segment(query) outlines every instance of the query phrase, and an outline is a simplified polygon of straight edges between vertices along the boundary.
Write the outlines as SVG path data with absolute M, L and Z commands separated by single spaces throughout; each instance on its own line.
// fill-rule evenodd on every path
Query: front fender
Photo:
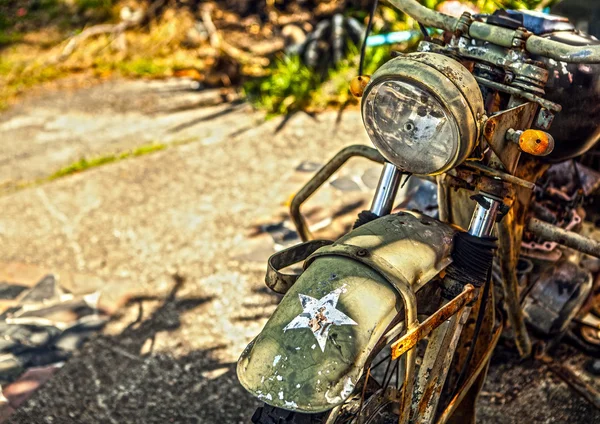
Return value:
M 402 301 L 396 289 L 385 276 L 392 270 L 396 277 L 408 283 L 415 293 L 451 262 L 452 241 L 456 230 L 448 225 L 424 215 L 411 212 L 401 212 L 374 220 L 346 234 L 331 246 L 320 249 L 305 264 L 305 271 L 288 291 L 260 334 L 250 343 L 239 359 L 237 370 L 239 381 L 249 392 L 270 405 L 297 411 L 315 413 L 332 409 L 349 397 L 361 376 L 367 359 L 390 324 L 402 308 Z M 340 255 L 341 247 L 348 247 L 362 254 L 383 261 L 388 269 L 385 274 L 370 262 L 361 261 L 346 255 Z

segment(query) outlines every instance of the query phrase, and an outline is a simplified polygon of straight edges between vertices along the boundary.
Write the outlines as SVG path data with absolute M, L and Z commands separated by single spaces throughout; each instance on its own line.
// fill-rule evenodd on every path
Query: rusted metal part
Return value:
M 500 179 L 506 182 L 520 186 L 525 188 L 531 190 L 535 188 L 535 184 L 507 173 L 488 167 L 477 162 L 472 162 L 468 161 L 468 162 L 463 163 L 463 166 L 476 170 L 483 174 L 491 177 Z
M 469 28 L 471 24 L 473 21 L 473 19 L 470 13 L 466 11 L 462 13 L 455 26 L 454 33 L 458 38 L 464 34 L 468 34 Z
M 537 103 L 529 102 L 495 114 L 486 121 L 483 131 L 483 135 L 508 172 L 514 175 L 521 152 L 520 147 L 506 138 L 507 131 L 510 129 L 517 130 L 524 130 L 530 127 L 538 107 Z
M 587 343 L 593 346 L 600 347 L 600 320 L 597 316 L 592 313 L 588 313 L 581 319 L 575 318 L 574 320 L 580 327 L 579 332 L 580 330 L 581 338 Z M 597 296 L 592 296 L 592 298 L 596 297 L 596 305 L 598 302 Z
M 448 192 L 449 188 L 445 181 L 446 179 L 446 174 L 436 176 L 437 189 L 438 211 L 439 216 L 439 220 L 443 222 L 449 222 L 450 214 L 449 203 L 449 199 Z
M 540 106 L 553 112 L 559 112 L 562 110 L 562 106 L 529 92 L 527 92 L 521 89 L 496 82 L 481 77 L 475 76 L 475 78 L 480 84 L 493 89 L 513 95 L 521 97 L 531 102 L 536 103 Z
M 290 214 L 293 222 L 302 241 L 309 241 L 312 237 L 309 228 L 300 210 L 301 205 L 323 184 L 348 160 L 353 157 L 363 157 L 375 162 L 384 164 L 385 160 L 377 150 L 371 147 L 363 145 L 352 145 L 343 149 L 339 152 L 312 177 L 296 194 L 292 200 L 290 207 Z
M 442 323 L 455 314 L 474 298 L 475 294 L 475 288 L 471 285 L 467 285 L 461 294 L 456 297 L 451 301 L 442 307 L 418 326 L 408 329 L 407 333 L 398 340 L 392 344 L 392 359 L 396 359 L 414 347 L 418 341 L 426 337 L 436 328 Z
M 502 283 L 507 311 L 508 318 L 515 334 L 515 340 L 518 351 L 522 357 L 528 356 L 531 352 L 531 343 L 526 329 L 522 310 L 519 302 L 518 285 L 518 278 L 516 272 L 522 235 L 523 226 L 520 220 L 520 214 L 526 213 L 521 202 L 515 202 L 503 220 L 497 224 L 499 260 L 502 278 Z
M 513 73 L 514 79 L 509 83 L 513 86 L 521 88 L 524 90 L 539 94 L 544 97 L 544 87 L 548 80 L 549 74 L 548 70 L 538 64 L 532 63 L 524 58 L 519 58 L 519 60 L 515 60 L 511 57 L 510 61 L 507 63 L 506 68 Z
M 557 223 L 557 227 L 570 231 L 580 225 L 582 220 L 575 209 L 571 209 L 568 213 L 567 217 L 563 220 L 559 219 L 559 214 L 549 209 L 543 208 L 545 207 L 537 202 L 532 205 L 532 210 L 536 216 L 536 217 L 543 218 L 542 221 L 547 222 L 547 218 L 550 217 L 550 221 Z M 563 254 L 559 251 L 555 251 L 559 243 L 541 239 L 540 241 L 538 236 L 535 240 L 527 241 L 523 241 L 521 246 L 529 253 L 532 251 L 536 251 L 549 259 L 560 258 Z
M 520 50 L 524 50 L 527 38 L 532 35 L 532 34 L 528 32 L 525 28 L 521 27 L 520 27 L 515 30 L 512 41 L 511 42 L 511 47 Z
M 313 240 L 295 245 L 276 253 L 269 258 L 268 262 L 268 266 L 265 278 L 266 285 L 272 290 L 281 294 L 285 294 L 298 278 L 300 274 L 288 274 L 281 272 L 282 269 L 305 260 L 313 253 L 321 247 L 332 244 L 334 241 L 322 240 Z
M 417 408 L 413 408 L 413 420 L 415 424 L 428 424 L 433 422 L 440 399 L 440 395 L 445 383 L 461 334 L 462 329 L 471 308 L 467 306 L 460 311 L 439 327 L 435 329 L 431 336 L 427 349 L 426 354 L 419 370 L 419 377 L 422 377 L 423 383 L 418 382 L 418 386 L 425 387 L 422 391 Z M 430 344 L 436 344 L 439 349 L 432 349 L 431 355 L 428 357 L 430 350 Z M 438 335 L 434 333 L 441 333 Z
M 514 195 L 515 200 L 510 210 L 497 225 L 498 243 L 498 256 L 501 274 L 501 282 L 504 293 L 504 299 L 506 306 L 507 316 L 515 334 L 515 340 L 517 348 L 521 356 L 528 356 L 531 351 L 531 343 L 525 325 L 518 292 L 519 280 L 516 272 L 527 212 L 532 199 L 532 191 L 516 185 Z M 516 174 L 517 177 L 531 181 L 535 181 L 548 169 L 549 165 L 540 162 L 538 158 L 526 157 L 521 162 Z
M 461 403 L 469 390 L 482 374 L 482 372 L 485 372 L 490 361 L 492 354 L 496 347 L 502 333 L 503 327 L 499 324 L 494 332 L 491 340 L 487 346 L 485 352 L 475 366 L 473 370 L 460 388 L 458 388 L 457 393 L 440 415 L 437 421 L 437 424 L 445 424 L 451 419 L 456 409 Z
M 556 362 L 551 359 L 546 361 L 549 369 L 566 383 L 574 390 L 596 408 L 600 410 L 600 392 L 592 385 L 588 383 L 580 377 L 567 366 Z
M 536 218 L 531 218 L 526 228 L 535 235 L 543 239 L 563 245 L 587 254 L 595 257 L 600 258 L 600 242 L 571 231 L 568 231 L 556 226 L 540 220 Z

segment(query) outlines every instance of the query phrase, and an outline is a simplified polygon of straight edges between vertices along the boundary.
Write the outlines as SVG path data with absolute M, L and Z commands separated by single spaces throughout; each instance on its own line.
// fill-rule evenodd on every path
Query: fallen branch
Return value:
M 71 38 L 56 60 L 59 61 L 64 61 L 71 55 L 82 42 L 91 37 L 103 34 L 110 34 L 116 37 L 131 27 L 139 23 L 135 21 L 124 21 L 117 24 L 103 24 L 90 27 L 84 30 L 79 34 Z
M 208 7 L 204 7 L 201 11 L 201 15 L 202 21 L 208 33 L 210 45 L 216 50 L 220 51 L 239 62 L 242 64 L 246 64 L 262 66 L 269 66 L 269 61 L 267 58 L 254 56 L 226 42 L 212 21 L 211 12 L 212 8 Z
M 80 44 L 88 38 L 104 34 L 110 34 L 115 38 L 121 36 L 126 30 L 140 25 L 147 21 L 150 17 L 155 16 L 157 10 L 165 4 L 167 0 L 157 0 L 148 7 L 144 13 L 140 13 L 134 14 L 127 19 L 123 20 L 117 24 L 100 24 L 85 29 L 79 34 L 71 38 L 63 49 L 61 53 L 54 61 L 58 62 L 66 60 L 76 49 Z

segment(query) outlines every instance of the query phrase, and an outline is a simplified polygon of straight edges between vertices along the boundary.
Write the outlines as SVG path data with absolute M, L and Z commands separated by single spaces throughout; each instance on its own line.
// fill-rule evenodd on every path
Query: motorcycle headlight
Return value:
M 484 113 L 483 102 L 476 80 L 464 66 L 454 60 L 439 54 L 419 52 L 397 57 L 384 64 L 372 77 L 362 98 L 362 116 L 369 137 L 384 157 L 402 170 L 419 175 L 433 175 L 443 173 L 456 166 L 466 159 L 475 147 L 479 133 L 479 123 Z

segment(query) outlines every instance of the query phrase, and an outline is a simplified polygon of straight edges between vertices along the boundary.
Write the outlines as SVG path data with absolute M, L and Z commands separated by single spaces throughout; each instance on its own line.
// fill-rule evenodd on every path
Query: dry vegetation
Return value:
M 296 59 L 285 57 L 282 51 L 285 46 L 284 28 L 290 24 L 309 32 L 318 20 L 330 17 L 335 13 L 349 14 L 364 22 L 371 0 L 224 0 L 218 1 L 180 0 L 0 0 L 0 108 L 8 106 L 21 92 L 71 74 L 84 74 L 87 78 L 106 78 L 115 74 L 127 77 L 151 77 L 186 76 L 196 79 L 202 87 L 230 87 L 245 84 L 245 93 L 259 105 L 274 113 L 285 113 L 298 109 L 319 110 L 332 104 L 346 104 L 351 101 L 347 94 L 346 84 L 356 65 L 356 46 L 350 48 L 350 56 L 329 73 L 317 76 Z M 414 23 L 384 5 L 377 15 L 375 31 L 401 30 L 413 27 Z M 388 50 L 384 49 L 378 52 L 371 52 L 370 63 L 375 65 L 386 58 Z M 490 9 L 490 0 L 473 1 L 481 10 Z M 424 0 L 428 6 L 436 7 L 440 0 Z M 540 3 L 536 0 L 521 0 L 525 3 Z M 504 0 L 503 4 L 516 3 L 512 0 Z

